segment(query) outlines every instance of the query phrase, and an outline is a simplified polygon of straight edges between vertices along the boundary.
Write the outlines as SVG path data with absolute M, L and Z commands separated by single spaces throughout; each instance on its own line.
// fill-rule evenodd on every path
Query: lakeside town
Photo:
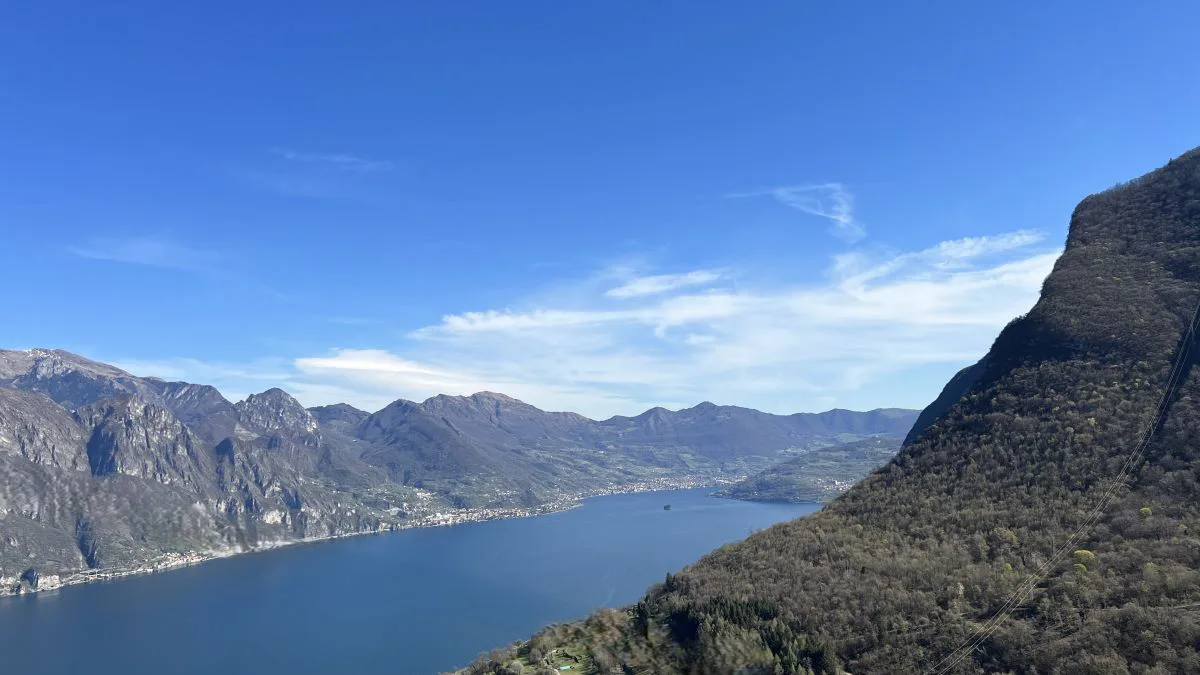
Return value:
M 39 575 L 31 570 L 19 576 L 0 576 L 0 596 L 26 594 L 51 591 L 74 585 L 118 580 L 122 578 L 165 572 L 231 556 L 271 550 L 299 544 L 428 527 L 440 527 L 479 522 L 546 515 L 579 507 L 585 499 L 614 495 L 711 487 L 737 481 L 738 477 L 685 476 L 681 477 L 660 477 L 573 494 L 530 507 L 494 507 L 439 510 L 412 516 L 397 524 L 384 524 L 378 529 L 332 535 L 307 537 L 300 539 L 263 541 L 250 548 L 233 546 L 203 551 L 171 552 L 136 566 L 83 570 L 68 575 L 54 574 Z

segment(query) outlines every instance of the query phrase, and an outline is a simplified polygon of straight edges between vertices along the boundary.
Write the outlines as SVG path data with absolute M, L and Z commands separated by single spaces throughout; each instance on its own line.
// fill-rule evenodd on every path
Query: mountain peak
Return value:
M 72 370 L 79 371 L 89 374 L 110 377 L 132 377 L 129 373 L 116 367 L 95 361 L 64 350 L 56 349 L 34 348 L 26 350 L 0 350 L 0 378 L 27 376 L 43 379 Z
M 338 403 L 308 408 L 308 412 L 322 425 L 339 424 L 354 426 L 360 423 L 369 417 L 370 413 L 344 403 Z
M 487 391 L 480 391 L 471 395 L 471 398 L 489 400 L 493 400 L 512 403 L 525 403 L 520 400 L 502 393 Z
M 647 410 L 631 419 L 638 421 L 638 422 L 649 423 L 652 427 L 669 419 L 674 413 L 664 407 L 657 406 Z
M 691 407 L 682 409 L 678 413 L 689 413 L 712 414 L 722 410 L 736 411 L 745 409 L 739 408 L 735 406 L 722 406 L 709 401 L 703 401 Z
M 148 399 L 154 398 L 154 394 L 144 381 L 114 366 L 97 362 L 63 350 L 38 348 L 18 351 L 0 349 L 0 383 L 29 391 L 43 392 L 68 409 L 74 409 L 116 394 L 136 394 Z
M 311 434 L 317 432 L 318 424 L 316 418 L 293 397 L 281 389 L 276 387 L 257 394 L 253 394 L 235 405 L 242 425 L 252 431 L 260 433 L 271 433 L 280 431 Z
M 472 402 L 498 402 L 528 405 L 517 399 L 501 393 L 488 391 L 481 391 L 468 395 L 438 394 L 428 398 L 421 405 L 429 404 L 431 405 L 444 404 L 458 404 Z
M 428 398 L 420 404 L 420 409 L 431 412 L 440 411 L 466 410 L 493 411 L 502 408 L 508 409 L 521 408 L 531 411 L 544 412 L 534 406 L 504 394 L 487 391 L 482 391 L 469 395 L 455 395 L 441 394 Z

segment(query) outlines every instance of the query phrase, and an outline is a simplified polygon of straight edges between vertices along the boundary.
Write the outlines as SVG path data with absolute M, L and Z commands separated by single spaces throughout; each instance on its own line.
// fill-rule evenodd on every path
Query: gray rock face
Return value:
M 86 438 L 82 429 L 71 414 L 43 394 L 0 388 L 0 452 L 17 455 L 34 464 L 69 471 L 89 471 L 89 466 L 85 448 Z
M 36 588 L 28 579 L 53 579 L 81 571 L 129 568 L 167 557 L 234 548 L 246 549 L 280 541 L 378 530 L 400 523 L 387 499 L 372 497 L 374 506 L 363 504 L 357 496 L 343 492 L 317 468 L 323 458 L 329 472 L 344 471 L 349 487 L 360 491 L 382 481 L 382 472 L 362 463 L 348 470 L 336 447 L 324 447 L 314 419 L 288 395 L 269 391 L 237 409 L 211 387 L 141 378 L 61 351 L 0 352 L 0 594 L 15 588 Z M 242 413 L 254 432 L 239 425 Z M 26 570 L 34 571 L 24 583 L 18 580 Z
M 292 397 L 281 389 L 273 388 L 259 394 L 253 394 L 235 405 L 240 423 L 251 432 L 264 435 L 278 433 L 296 436 L 318 436 L 318 423 L 311 413 Z
M 179 420 L 166 408 L 127 394 L 106 399 L 80 409 L 74 414 L 82 427 L 93 430 L 85 446 L 90 470 L 95 477 L 119 474 L 152 480 L 165 485 L 178 485 L 194 491 L 201 491 L 211 473 L 212 458 Z
M 226 438 L 248 433 L 238 425 L 238 412 L 234 404 L 225 399 L 215 387 L 181 382 L 168 382 L 148 378 L 147 383 L 157 396 L 159 401 L 170 410 L 193 432 L 210 443 L 216 443 Z
M 20 352 L 0 351 L 0 383 L 27 391 L 44 393 L 68 409 L 74 409 L 106 397 L 122 394 L 141 395 L 148 398 L 154 396 L 145 382 L 115 367 L 89 360 L 62 350 L 35 349 Z

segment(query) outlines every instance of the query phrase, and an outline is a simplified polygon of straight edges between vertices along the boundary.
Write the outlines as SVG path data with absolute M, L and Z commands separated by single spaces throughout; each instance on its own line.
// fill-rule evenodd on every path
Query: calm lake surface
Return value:
M 594 498 L 570 511 L 539 517 L 422 529 L 309 544 L 214 561 L 186 569 L 20 597 L 0 598 L 0 671 L 6 674 L 91 675 L 287 673 L 291 675 L 380 674 L 428 674 L 463 666 L 478 653 L 528 636 L 546 624 L 583 617 L 596 608 L 631 603 L 649 586 L 724 543 L 744 538 L 753 530 L 817 511 L 818 505 L 761 504 L 708 497 L 706 488 Z

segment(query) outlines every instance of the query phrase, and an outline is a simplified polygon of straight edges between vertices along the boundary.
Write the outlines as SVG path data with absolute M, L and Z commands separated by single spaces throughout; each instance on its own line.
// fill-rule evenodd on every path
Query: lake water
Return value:
M 546 624 L 583 617 L 596 608 L 632 603 L 652 584 L 724 543 L 744 538 L 753 530 L 813 512 L 819 506 L 751 503 L 708 497 L 705 489 L 608 496 L 587 500 L 580 508 L 544 516 L 348 538 L 234 557 L 166 573 L 69 588 L 43 594 L 0 599 L 0 672 L 7 674 L 92 675 L 287 673 L 297 675 L 436 673 L 467 664 L 478 653 L 528 636 Z

